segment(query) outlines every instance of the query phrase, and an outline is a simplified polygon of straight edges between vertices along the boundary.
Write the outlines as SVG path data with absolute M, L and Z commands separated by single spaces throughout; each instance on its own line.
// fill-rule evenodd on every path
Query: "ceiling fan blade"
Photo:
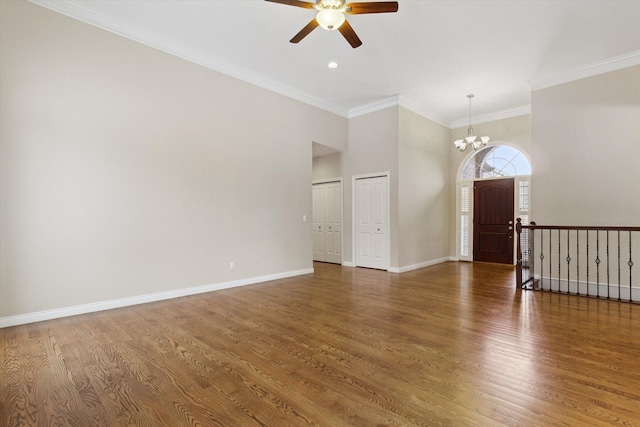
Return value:
M 345 38 L 353 48 L 359 47 L 362 43 L 358 36 L 348 22 L 349 21 L 345 21 L 338 29 L 339 31 Z
M 288 5 L 304 8 L 310 9 L 314 7 L 316 3 L 311 3 L 303 1 L 295 0 L 266 0 L 264 1 L 278 3 Z
M 298 43 L 319 25 L 315 18 L 314 18 L 298 33 L 289 41 L 292 43 Z
M 348 10 L 344 13 L 353 14 L 385 13 L 396 12 L 398 11 L 398 1 L 384 1 L 382 2 L 364 2 L 350 3 L 345 5 Z

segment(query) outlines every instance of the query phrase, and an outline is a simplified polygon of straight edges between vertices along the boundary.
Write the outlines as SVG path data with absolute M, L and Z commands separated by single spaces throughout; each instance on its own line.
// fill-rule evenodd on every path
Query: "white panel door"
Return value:
M 312 206 L 313 218 L 312 231 L 313 253 L 313 260 L 342 264 L 342 182 L 332 182 L 312 185 Z
M 358 179 L 356 181 L 356 266 L 388 270 L 389 263 L 388 259 L 387 230 L 388 201 L 387 192 L 387 176 L 381 177 Z
M 340 182 L 325 183 L 325 215 L 324 219 L 325 227 L 324 233 L 325 241 L 325 262 L 342 263 L 342 235 L 341 231 L 342 209 L 342 190 Z
M 322 184 L 312 185 L 312 236 L 313 258 L 314 261 L 325 261 L 325 237 L 324 233 L 325 223 L 325 186 Z

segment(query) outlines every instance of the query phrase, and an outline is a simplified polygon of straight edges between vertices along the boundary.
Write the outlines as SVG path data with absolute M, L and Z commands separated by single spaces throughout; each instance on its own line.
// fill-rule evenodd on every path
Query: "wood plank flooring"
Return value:
M 315 274 L 144 305 L 13 327 L 0 330 L 0 424 L 7 427 L 26 426 L 495 426 L 640 426 L 640 305 L 515 290 L 514 268 L 496 265 L 451 262 L 401 274 L 316 263 Z

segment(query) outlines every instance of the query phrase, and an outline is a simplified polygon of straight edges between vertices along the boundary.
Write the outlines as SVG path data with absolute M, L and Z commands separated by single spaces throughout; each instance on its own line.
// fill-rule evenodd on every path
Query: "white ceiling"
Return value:
M 331 32 L 318 28 L 297 45 L 288 41 L 315 16 L 313 10 L 256 0 L 32 0 L 39 4 L 231 75 L 348 117 L 389 104 L 400 103 L 448 127 L 465 126 L 468 120 L 468 93 L 474 93 L 473 108 L 474 122 L 523 114 L 529 111 L 531 90 L 581 77 L 640 63 L 640 1 L 597 0 L 589 1 L 483 1 L 439 1 L 399 0 L 399 13 L 351 15 L 347 18 L 364 44 L 353 50 L 338 31 Z M 328 61 L 338 61 L 339 68 L 328 69 Z

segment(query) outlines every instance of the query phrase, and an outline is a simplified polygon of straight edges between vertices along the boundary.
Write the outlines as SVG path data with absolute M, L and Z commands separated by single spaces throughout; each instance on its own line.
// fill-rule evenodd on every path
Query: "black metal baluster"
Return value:
M 620 247 L 620 232 L 618 229 L 617 234 L 617 242 L 618 258 L 617 262 L 618 266 L 618 301 L 622 300 L 621 299 L 621 275 L 620 260 L 621 256 Z
M 579 285 L 580 281 L 579 276 L 579 231 L 581 230 L 576 230 L 576 292 L 579 296 L 580 292 L 580 288 Z
M 561 233 L 559 229 L 558 231 L 558 292 L 561 292 L 561 267 L 562 269 L 561 262 Z
M 531 234 L 528 235 L 530 243 L 528 249 L 529 253 L 528 258 L 529 264 L 530 262 L 529 269 L 530 273 L 531 289 L 535 289 L 535 264 L 534 260 L 535 252 L 535 229 L 527 231 Z
M 553 230 L 549 229 L 549 290 L 551 290 L 552 276 L 552 231 Z
M 599 267 L 600 267 L 599 248 L 599 230 L 596 230 L 596 240 L 597 250 L 595 262 L 596 264 L 596 275 L 597 279 L 596 282 L 597 290 L 596 288 L 597 293 L 597 297 L 601 297 L 600 296 L 599 288 L 600 290 L 599 283 L 600 271 Z
M 633 232 L 629 231 L 629 260 L 628 264 L 629 268 L 629 302 L 633 302 L 632 293 L 632 269 L 633 265 L 632 256 L 632 233 Z
M 567 255 L 566 259 L 567 263 L 567 293 L 570 294 L 570 266 L 571 258 L 569 253 L 570 251 L 570 230 L 567 230 Z
M 609 230 L 607 230 L 607 299 L 611 299 L 611 278 L 609 272 Z
M 589 297 L 590 293 L 589 289 L 590 285 L 589 278 L 589 230 L 586 230 L 586 273 L 587 293 L 587 297 Z
M 540 247 L 541 248 L 540 257 L 541 262 L 540 263 L 541 268 L 540 273 L 540 289 L 544 289 L 543 285 L 543 281 L 544 257 L 544 252 L 543 254 L 544 248 L 544 230 L 540 230 L 540 238 L 541 242 Z

